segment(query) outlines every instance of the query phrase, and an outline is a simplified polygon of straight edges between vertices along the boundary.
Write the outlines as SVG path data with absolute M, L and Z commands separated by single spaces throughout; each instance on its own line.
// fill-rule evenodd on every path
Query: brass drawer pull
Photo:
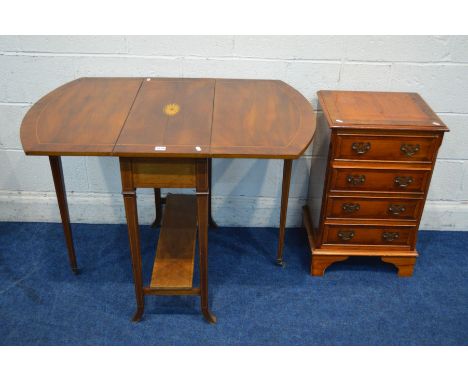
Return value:
M 358 203 L 344 203 L 342 206 L 343 211 L 347 213 L 352 213 L 356 212 L 360 210 L 360 204 Z
M 361 155 L 366 153 L 370 150 L 371 146 L 371 143 L 369 142 L 353 142 L 352 145 L 352 149 L 356 154 Z
M 406 207 L 404 205 L 394 204 L 390 204 L 388 208 L 388 213 L 394 215 L 400 215 L 400 214 L 405 212 L 406 211 Z
M 403 188 L 408 186 L 409 185 L 414 181 L 413 177 L 409 176 L 398 176 L 394 178 L 394 183 Z
M 357 185 L 362 184 L 364 183 L 366 178 L 365 177 L 364 175 L 348 175 L 347 178 L 347 182 L 353 185 Z
M 343 240 L 344 241 L 348 241 L 354 238 L 355 234 L 355 232 L 351 230 L 349 231 L 339 231 L 337 235 L 338 235 L 339 239 Z
M 400 236 L 398 232 L 383 232 L 382 237 L 383 240 L 387 242 L 391 242 L 398 239 Z
M 406 155 L 407 157 L 411 157 L 418 152 L 419 152 L 420 148 L 420 145 L 418 144 L 407 144 L 403 143 L 400 147 L 400 151 Z

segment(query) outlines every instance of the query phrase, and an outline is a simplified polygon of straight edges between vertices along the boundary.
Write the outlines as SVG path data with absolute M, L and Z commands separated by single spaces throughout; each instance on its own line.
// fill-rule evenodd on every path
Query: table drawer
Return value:
M 394 135 L 367 135 L 345 134 L 337 134 L 336 143 L 333 154 L 335 159 L 399 161 L 415 161 L 432 162 L 436 151 L 438 141 L 435 136 L 416 136 Z
M 158 188 L 196 188 L 196 160 L 188 158 L 133 158 L 132 164 L 133 183 L 135 187 L 148 187 L 153 188 L 156 184 Z
M 324 239 L 323 244 L 340 245 L 370 245 L 393 246 L 410 246 L 414 235 L 415 229 L 414 227 L 402 226 L 365 226 L 343 225 L 325 225 L 324 232 Z
M 331 191 L 370 191 L 393 192 L 411 192 L 424 193 L 430 176 L 430 171 L 426 170 L 410 170 L 388 169 L 374 169 L 352 168 L 332 168 Z
M 386 198 L 343 197 L 332 196 L 328 198 L 326 217 L 329 218 L 355 219 L 368 219 L 417 220 L 421 209 L 422 209 L 424 201 L 420 199 Z

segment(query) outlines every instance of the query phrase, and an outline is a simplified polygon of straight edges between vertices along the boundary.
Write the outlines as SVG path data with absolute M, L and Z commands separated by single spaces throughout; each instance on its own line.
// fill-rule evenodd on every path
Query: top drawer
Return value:
M 334 159 L 357 160 L 409 161 L 413 161 L 432 162 L 437 148 L 437 136 L 431 135 L 423 135 L 419 136 L 413 135 L 392 135 L 352 134 L 338 133 L 336 139 L 336 143 L 333 154 Z

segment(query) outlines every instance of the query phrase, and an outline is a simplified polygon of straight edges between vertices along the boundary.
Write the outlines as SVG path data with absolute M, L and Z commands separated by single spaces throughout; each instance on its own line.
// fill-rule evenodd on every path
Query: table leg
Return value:
M 208 161 L 209 190 L 208 209 L 209 222 L 209 226 L 213 228 L 217 228 L 218 227 L 212 216 L 212 158 L 209 158 Z
M 279 240 L 278 244 L 277 257 L 276 261 L 277 265 L 284 266 L 283 253 L 285 230 L 288 203 L 290 184 L 292 168 L 292 159 L 284 159 L 283 174 L 282 188 L 281 203 L 280 220 L 279 233 Z
M 196 189 L 197 197 L 198 240 L 200 269 L 200 286 L 201 306 L 202 312 L 206 320 L 210 323 L 216 323 L 216 318 L 213 313 L 209 310 L 208 295 L 208 231 L 209 199 L 208 160 L 204 159 L 199 159 L 197 162 L 197 185 Z
M 137 309 L 133 317 L 132 321 L 140 321 L 144 311 L 144 299 L 142 275 L 142 264 L 140 246 L 140 238 L 139 231 L 137 207 L 136 190 L 133 186 L 130 162 L 125 159 L 121 159 L 120 161 L 122 184 L 122 191 L 124 202 L 127 224 L 129 239 L 135 290 Z
M 161 189 L 159 188 L 154 188 L 155 204 L 156 212 L 156 216 L 154 221 L 150 227 L 155 228 L 160 227 L 162 218 L 162 208 Z
M 65 185 L 63 177 L 63 170 L 60 156 L 49 156 L 49 159 L 52 172 L 55 189 L 64 232 L 68 251 L 69 262 L 72 269 L 73 273 L 78 274 L 79 272 L 75 252 L 70 221 Z

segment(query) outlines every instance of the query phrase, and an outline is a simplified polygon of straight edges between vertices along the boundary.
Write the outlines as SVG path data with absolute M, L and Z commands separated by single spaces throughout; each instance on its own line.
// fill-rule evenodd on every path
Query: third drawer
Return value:
M 387 198 L 365 197 L 355 197 L 329 196 L 327 204 L 326 217 L 334 219 L 380 219 L 403 220 L 417 220 L 424 203 L 424 199 L 406 198 Z

